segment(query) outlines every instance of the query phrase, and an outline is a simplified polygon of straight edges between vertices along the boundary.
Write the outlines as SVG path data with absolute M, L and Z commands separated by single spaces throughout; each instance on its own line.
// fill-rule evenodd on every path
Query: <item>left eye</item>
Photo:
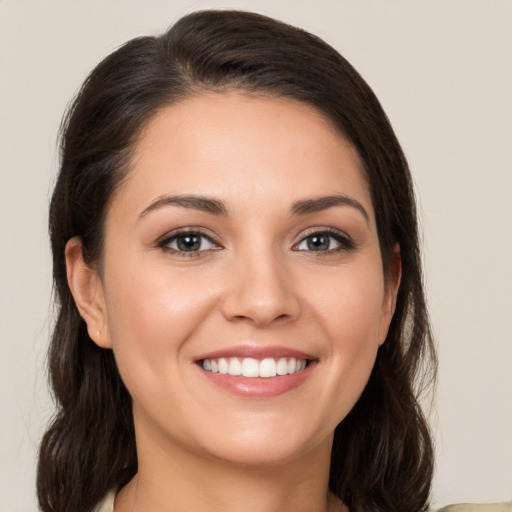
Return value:
M 324 251 L 328 251 L 343 248 L 348 248 L 349 244 L 348 241 L 344 241 L 343 237 L 340 235 L 327 232 L 315 232 L 305 237 L 295 246 L 295 250 L 302 251 L 315 251 L 319 252 Z
M 200 233 L 192 232 L 186 232 L 173 235 L 162 242 L 160 246 L 179 252 L 196 252 L 210 250 L 216 248 L 215 243 L 208 237 Z

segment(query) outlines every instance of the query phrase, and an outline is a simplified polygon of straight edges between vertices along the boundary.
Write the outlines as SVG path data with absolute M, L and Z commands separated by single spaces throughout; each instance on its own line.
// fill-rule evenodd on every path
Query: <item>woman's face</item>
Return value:
M 247 464 L 272 464 L 301 457 L 322 449 L 329 454 L 334 428 L 353 407 L 368 380 L 379 345 L 384 341 L 394 306 L 396 283 L 386 286 L 370 194 L 358 154 L 315 109 L 294 101 L 242 95 L 242 93 L 197 95 L 160 111 L 150 122 L 139 139 L 127 179 L 116 192 L 106 218 L 104 256 L 101 281 L 101 307 L 104 314 L 98 344 L 112 348 L 122 377 L 132 397 L 139 449 L 175 450 Z

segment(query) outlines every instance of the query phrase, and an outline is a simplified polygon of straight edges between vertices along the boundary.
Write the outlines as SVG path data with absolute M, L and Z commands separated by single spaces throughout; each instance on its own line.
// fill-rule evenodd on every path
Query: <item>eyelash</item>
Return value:
M 171 234 L 167 234 L 157 242 L 157 247 L 169 252 L 186 257 L 199 257 L 208 252 L 222 249 L 222 247 L 210 236 L 196 228 L 185 228 Z M 321 229 L 315 228 L 305 234 L 292 249 L 298 252 L 303 252 L 316 253 L 315 256 L 319 256 L 336 253 L 347 252 L 355 248 L 355 243 L 349 236 L 337 230 L 330 228 L 325 228 Z M 329 248 L 325 250 L 301 249 L 297 248 L 311 237 L 326 235 L 331 239 L 334 239 L 339 246 L 334 248 Z M 206 240 L 216 248 L 202 249 L 200 245 L 198 250 L 181 250 L 178 248 L 169 247 L 174 242 L 178 242 L 180 238 L 188 237 L 197 237 L 201 240 Z

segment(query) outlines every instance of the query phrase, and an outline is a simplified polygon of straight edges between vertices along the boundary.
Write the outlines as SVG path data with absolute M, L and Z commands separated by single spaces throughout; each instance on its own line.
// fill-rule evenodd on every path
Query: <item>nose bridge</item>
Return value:
M 230 319 L 247 319 L 259 326 L 268 324 L 278 319 L 282 320 L 295 318 L 299 312 L 299 301 L 294 289 L 287 258 L 269 244 L 265 244 L 265 248 L 260 246 L 258 250 L 240 250 L 233 260 L 228 276 L 229 283 L 224 300 L 224 314 Z

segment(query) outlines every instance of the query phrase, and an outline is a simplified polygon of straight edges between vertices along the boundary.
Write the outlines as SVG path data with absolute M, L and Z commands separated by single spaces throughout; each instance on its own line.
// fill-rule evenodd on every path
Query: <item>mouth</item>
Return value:
M 243 345 L 225 350 L 221 350 L 204 355 L 195 361 L 197 367 L 201 372 L 213 385 L 240 397 L 257 398 L 268 398 L 281 395 L 301 386 L 312 374 L 319 360 L 305 353 L 284 347 L 260 347 L 253 345 Z
M 205 371 L 225 375 L 235 376 L 247 378 L 258 378 L 265 379 L 277 377 L 282 377 L 299 373 L 305 370 L 311 360 L 292 357 L 286 358 L 287 357 L 274 358 L 270 357 L 259 359 L 248 357 L 243 358 L 235 357 L 220 357 L 218 358 L 206 358 L 198 362 Z

